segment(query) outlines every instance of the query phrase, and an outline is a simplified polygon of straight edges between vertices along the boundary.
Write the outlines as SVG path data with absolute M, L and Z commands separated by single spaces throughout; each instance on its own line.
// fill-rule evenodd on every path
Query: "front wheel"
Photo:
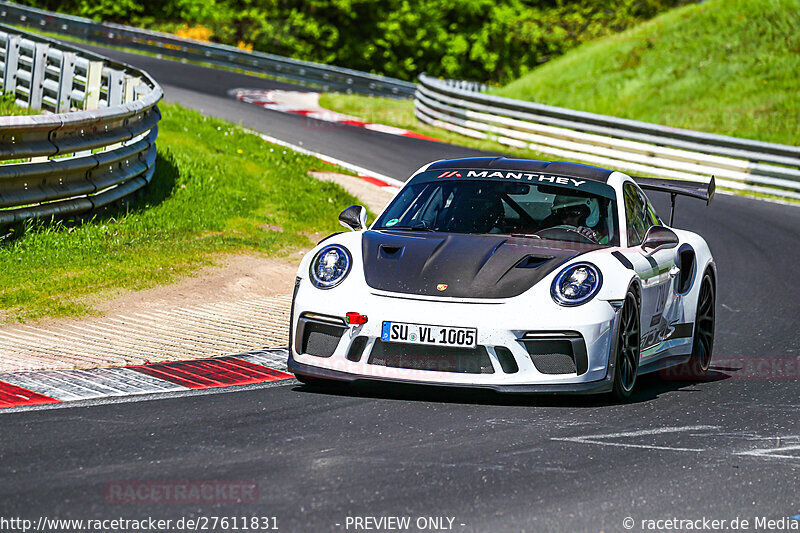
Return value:
M 624 301 L 621 313 L 616 345 L 616 352 L 612 396 L 619 401 L 629 401 L 636 384 L 640 355 L 640 328 L 639 305 L 634 292 L 629 290 Z

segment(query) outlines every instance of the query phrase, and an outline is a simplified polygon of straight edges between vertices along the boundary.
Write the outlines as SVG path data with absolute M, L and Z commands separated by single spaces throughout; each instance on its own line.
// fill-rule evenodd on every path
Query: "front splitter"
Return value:
M 605 378 L 591 382 L 560 384 L 513 384 L 509 385 L 495 384 L 469 384 L 438 382 L 369 376 L 365 376 L 317 367 L 297 362 L 290 352 L 288 362 L 288 370 L 297 376 L 351 383 L 362 382 L 376 382 L 397 383 L 438 387 L 482 389 L 511 394 L 600 394 L 612 391 L 612 375 L 608 372 Z

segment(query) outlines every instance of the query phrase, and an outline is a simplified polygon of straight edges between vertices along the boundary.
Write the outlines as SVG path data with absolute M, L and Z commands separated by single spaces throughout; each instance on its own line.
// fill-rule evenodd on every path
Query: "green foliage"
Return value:
M 256 252 L 269 256 L 285 256 L 291 251 L 315 245 L 307 234 L 336 231 L 338 212 L 358 201 L 333 183 L 319 182 L 307 174 L 309 170 L 326 168 L 319 160 L 269 144 L 235 126 L 174 105 L 163 105 L 159 131 L 156 173 L 143 198 L 126 211 L 107 214 L 88 221 L 30 223 L 3 237 L 0 247 L 0 314 L 6 319 L 26 320 L 47 316 L 74 316 L 93 312 L 92 303 L 124 289 L 137 290 L 169 282 L 213 262 L 220 253 Z
M 384 0 L 172 0 L 146 4 L 132 0 L 37 0 L 30 3 L 44 8 L 171 31 L 184 24 L 201 24 L 211 29 L 215 40 L 234 45 L 243 42 L 253 44 L 256 50 L 410 79 L 423 72 L 438 76 L 496 82 L 507 82 L 529 71 L 536 66 L 586 41 L 625 29 L 662 11 L 693 0 Z
M 113 20 L 132 19 L 137 16 L 142 14 L 145 7 L 135 0 L 93 0 L 76 2 L 68 1 L 63 1 L 27 2 L 35 6 L 94 19 L 99 21 L 104 20 Z
M 7 93 L 0 95 L 0 116 L 30 115 L 40 113 L 38 112 L 17 106 L 15 95 Z
M 800 17 L 800 0 L 712 0 L 674 10 L 623 33 L 586 45 L 544 65 L 495 93 L 503 96 L 679 127 L 787 144 L 800 144 Z

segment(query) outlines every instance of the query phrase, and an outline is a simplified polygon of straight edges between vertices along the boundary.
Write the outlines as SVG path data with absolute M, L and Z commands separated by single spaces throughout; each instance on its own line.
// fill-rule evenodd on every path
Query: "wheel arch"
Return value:
M 628 290 L 632 290 L 636 298 L 638 305 L 641 311 L 642 299 L 642 291 L 641 280 L 637 276 L 633 276 L 631 282 L 629 283 Z
M 713 260 L 708 262 L 703 272 L 703 277 L 706 272 L 710 274 L 713 286 L 716 292 L 717 284 L 717 269 L 716 264 Z

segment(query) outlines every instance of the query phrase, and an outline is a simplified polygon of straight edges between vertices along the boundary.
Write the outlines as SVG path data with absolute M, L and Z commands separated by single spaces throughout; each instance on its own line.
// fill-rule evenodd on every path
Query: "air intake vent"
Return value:
M 517 263 L 516 268 L 537 268 L 545 263 L 549 261 L 554 258 L 551 256 L 538 256 L 528 255 L 521 260 Z
M 335 350 L 342 336 L 347 329 L 342 320 L 341 324 L 335 323 L 341 318 L 305 313 L 298 319 L 297 334 L 297 344 L 295 348 L 298 352 L 321 357 L 331 357 Z
M 360 361 L 367 343 L 369 337 L 363 336 L 358 336 L 353 341 L 347 354 L 346 358 L 351 361 L 356 362 Z
M 584 341 L 580 334 L 573 332 L 547 333 L 529 332 L 520 341 L 525 347 L 537 371 L 547 375 L 568 374 L 584 374 L 588 369 L 588 358 Z
M 542 373 L 551 375 L 560 374 L 571 374 L 576 373 L 576 369 L 575 364 L 571 355 L 562 353 L 551 353 L 549 354 L 531 354 L 531 358 L 537 370 Z
M 404 246 L 394 246 L 384 244 L 379 246 L 380 257 L 386 259 L 398 259 L 403 256 L 405 248 Z
M 512 353 L 507 347 L 497 346 L 495 350 L 498 360 L 504 373 L 511 374 L 518 372 L 519 369 L 515 359 Z
M 479 346 L 474 349 L 392 343 L 388 343 L 376 340 L 368 360 L 369 364 L 389 367 L 446 372 L 480 374 L 490 374 L 494 372 L 486 347 Z

